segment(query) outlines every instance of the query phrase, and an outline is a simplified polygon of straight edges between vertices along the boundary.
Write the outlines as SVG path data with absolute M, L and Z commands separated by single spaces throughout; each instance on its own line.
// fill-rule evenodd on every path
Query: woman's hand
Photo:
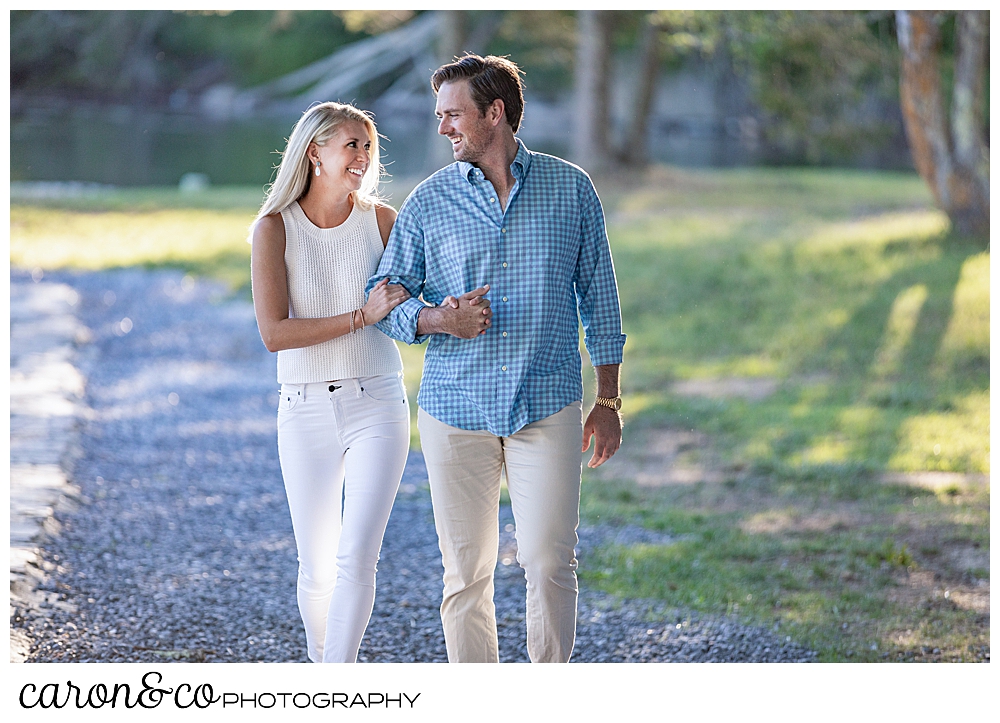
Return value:
M 388 284 L 387 278 L 378 282 L 372 289 L 369 295 L 367 303 L 362 307 L 365 325 L 372 325 L 383 319 L 392 309 L 410 297 L 409 293 L 402 285 Z

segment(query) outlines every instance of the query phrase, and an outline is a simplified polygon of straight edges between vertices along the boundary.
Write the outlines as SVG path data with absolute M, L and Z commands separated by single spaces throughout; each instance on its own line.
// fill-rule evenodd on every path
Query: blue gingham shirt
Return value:
M 366 294 L 382 277 L 405 287 L 412 296 L 375 325 L 394 339 L 417 344 L 430 337 L 418 397 L 418 406 L 443 423 L 468 430 L 487 430 L 496 436 L 509 436 L 526 425 L 555 413 L 583 396 L 578 323 L 583 322 L 586 347 L 594 366 L 621 364 L 624 342 L 617 289 L 602 207 L 588 175 L 578 167 L 554 157 L 530 151 L 518 140 L 518 151 L 510 168 L 515 182 L 503 211 L 493 187 L 478 168 L 464 161 L 451 164 L 422 182 L 403 203 L 376 273 L 367 284 Z M 443 333 L 417 336 L 417 317 L 422 308 L 439 305 L 446 295 L 458 296 L 488 283 L 493 317 L 486 334 L 466 340 Z

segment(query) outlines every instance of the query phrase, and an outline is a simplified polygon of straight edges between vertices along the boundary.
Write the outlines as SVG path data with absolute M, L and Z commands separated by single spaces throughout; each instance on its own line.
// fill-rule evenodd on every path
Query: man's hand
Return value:
M 590 446 L 592 436 L 595 440 L 594 453 L 588 464 L 589 468 L 596 468 L 611 458 L 620 447 L 622 439 L 622 423 L 618 412 L 602 405 L 595 405 L 584 424 L 583 432 L 582 453 L 588 450 Z
M 468 292 L 457 298 L 450 296 L 444 298 L 438 307 L 427 307 L 419 312 L 417 334 L 447 333 L 460 338 L 471 339 L 484 334 L 491 324 L 492 313 L 489 300 L 484 297 L 489 290 L 488 284 Z
M 587 419 L 583 429 L 582 451 L 585 452 L 590 446 L 591 438 L 595 437 L 595 451 L 587 467 L 596 468 L 611 458 L 622 444 L 622 421 L 618 411 L 602 405 L 595 405 Z M 620 364 L 615 364 L 595 366 L 595 370 L 598 384 L 597 396 L 609 399 L 618 397 L 621 391 L 619 380 Z

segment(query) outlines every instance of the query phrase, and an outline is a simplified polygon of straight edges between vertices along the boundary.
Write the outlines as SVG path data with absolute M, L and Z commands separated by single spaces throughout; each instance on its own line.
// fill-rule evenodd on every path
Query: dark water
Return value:
M 276 151 L 282 149 L 297 117 L 214 120 L 201 115 L 155 112 L 125 106 L 107 107 L 70 106 L 23 108 L 11 115 L 11 181 L 79 181 L 126 186 L 173 185 L 187 172 L 206 174 L 213 185 L 268 183 L 280 158 Z M 379 124 L 379 131 L 389 139 L 382 139 L 383 161 L 394 176 L 418 173 L 425 162 L 430 120 L 409 118 L 395 118 Z
M 12 102 L 10 181 L 76 181 L 124 186 L 175 185 L 185 173 L 204 173 L 213 185 L 264 185 L 273 179 L 274 168 L 298 115 L 218 119 L 192 113 L 155 111 L 127 106 L 114 107 L 71 104 L 30 105 Z M 756 143 L 748 143 L 737 124 L 698 116 L 652 120 L 646 145 L 651 161 L 686 167 L 744 166 L 770 162 Z M 436 121 L 429 101 L 426 108 L 376 113 L 384 162 L 392 177 L 420 177 L 451 161 L 447 142 L 435 136 Z M 531 149 L 572 159 L 570 129 L 574 120 L 571 107 L 528 104 L 520 135 Z M 908 159 L 906 148 L 892 150 L 890 159 L 860 165 L 876 167 L 906 166 Z

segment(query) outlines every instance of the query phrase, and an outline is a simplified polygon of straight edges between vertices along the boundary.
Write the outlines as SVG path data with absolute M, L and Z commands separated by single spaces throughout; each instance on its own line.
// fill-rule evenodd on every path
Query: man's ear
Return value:
M 488 108 L 486 114 L 492 125 L 496 126 L 505 119 L 505 108 L 504 101 L 497 97 Z

